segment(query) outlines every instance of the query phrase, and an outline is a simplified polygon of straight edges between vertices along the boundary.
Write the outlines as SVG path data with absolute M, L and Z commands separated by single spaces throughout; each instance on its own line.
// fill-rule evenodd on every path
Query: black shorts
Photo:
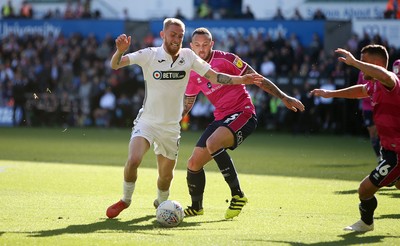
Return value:
M 365 127 L 369 127 L 374 125 L 373 116 L 373 112 L 369 110 L 363 110 L 362 112 L 363 120 L 363 124 Z
M 223 120 L 214 121 L 208 125 L 195 146 L 200 147 L 206 147 L 206 142 L 209 137 L 215 132 L 215 130 L 221 126 L 227 127 L 232 133 L 235 136 L 234 141 L 235 141 L 233 146 L 228 148 L 232 150 L 238 146 L 256 129 L 257 125 L 257 119 L 255 115 L 251 113 L 247 112 L 239 112 L 226 116 Z
M 378 187 L 390 186 L 394 185 L 395 182 L 400 179 L 400 170 L 399 153 L 393 152 L 395 151 L 386 150 L 382 148 L 381 151 L 382 156 L 382 160 L 376 168 L 370 173 L 369 178 L 374 185 Z

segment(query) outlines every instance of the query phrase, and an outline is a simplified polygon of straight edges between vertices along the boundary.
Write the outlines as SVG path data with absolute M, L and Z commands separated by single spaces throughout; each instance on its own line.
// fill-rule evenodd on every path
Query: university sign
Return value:
M 124 32 L 124 22 L 120 20 L 26 20 L 15 19 L 11 20 L 0 20 L 0 37 L 3 37 L 13 33 L 20 36 L 34 33 L 38 33 L 46 37 L 51 34 L 56 37 L 61 33 L 65 36 L 68 37 L 75 33 L 80 33 L 84 36 L 91 34 L 100 40 L 104 39 L 108 35 L 115 37 Z

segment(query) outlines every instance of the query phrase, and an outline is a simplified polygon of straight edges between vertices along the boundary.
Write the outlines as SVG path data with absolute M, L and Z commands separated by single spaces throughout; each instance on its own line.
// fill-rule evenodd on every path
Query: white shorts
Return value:
M 132 127 L 131 139 L 138 136 L 145 138 L 150 144 L 150 145 L 154 145 L 154 152 L 157 156 L 160 154 L 167 158 L 171 160 L 176 160 L 178 156 L 179 145 L 180 137 L 180 126 L 157 126 L 149 124 L 140 120 L 135 122 L 133 129 Z

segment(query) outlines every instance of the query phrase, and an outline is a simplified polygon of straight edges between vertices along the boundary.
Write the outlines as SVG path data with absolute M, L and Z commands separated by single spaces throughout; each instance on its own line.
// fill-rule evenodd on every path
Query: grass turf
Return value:
M 283 134 L 259 132 L 251 136 L 237 150 L 230 152 L 236 164 L 242 187 L 250 200 L 239 217 L 228 221 L 223 218 L 229 196 L 229 190 L 213 162 L 206 167 L 207 181 L 204 205 L 206 215 L 184 219 L 179 227 L 166 229 L 159 226 L 155 221 L 155 211 L 152 205 L 156 192 L 156 181 L 155 158 L 151 151 L 147 154 L 139 171 L 139 177 L 134 196 L 134 203 L 116 219 L 110 220 L 105 218 L 105 209 L 121 197 L 123 164 L 126 158 L 130 129 L 12 129 L 0 128 L 0 207 L 2 211 L 0 218 L 0 245 L 158 245 L 163 244 L 182 245 L 317 245 L 381 244 L 395 245 L 400 237 L 398 207 L 396 201 L 400 197 L 398 191 L 391 188 L 385 188 L 378 194 L 379 206 L 376 212 L 375 231 L 363 234 L 343 232 L 341 228 L 358 220 L 358 201 L 356 191 L 359 182 L 376 164 L 368 140 L 359 137 L 343 136 L 294 136 Z M 179 159 L 170 197 L 186 206 L 190 201 L 186 185 L 185 163 L 200 132 L 184 132 L 182 138 Z

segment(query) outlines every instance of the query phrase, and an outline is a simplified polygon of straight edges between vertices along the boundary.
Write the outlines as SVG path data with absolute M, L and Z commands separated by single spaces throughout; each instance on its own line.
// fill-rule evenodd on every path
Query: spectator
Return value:
M 86 73 L 84 72 L 83 71 L 80 77 L 80 84 L 78 93 L 80 105 L 79 106 L 80 118 L 79 122 L 80 122 L 82 126 L 88 126 L 92 124 L 91 119 L 91 108 L 90 101 L 92 88 L 92 84 L 89 80 Z
M 26 117 L 25 104 L 26 103 L 25 92 L 27 83 L 27 79 L 23 77 L 21 69 L 17 69 L 15 73 L 14 79 L 12 81 L 13 86 L 12 89 L 12 96 L 14 101 L 13 110 L 13 124 L 14 126 L 18 126 L 25 123 L 25 115 Z M 20 115 L 20 117 L 16 116 Z
M 298 8 L 295 8 L 293 15 L 291 18 L 291 20 L 302 20 L 304 19 Z
M 33 9 L 31 4 L 26 1 L 23 1 L 20 9 L 20 17 L 30 19 L 34 18 L 33 17 Z
M 73 19 L 75 18 L 72 4 L 69 0 L 66 5 L 66 7 L 64 13 L 64 19 Z
M 347 41 L 348 50 L 352 53 L 357 53 L 358 51 L 358 45 L 359 41 L 358 34 L 354 33 L 350 36 L 352 37 Z
M 276 12 L 272 18 L 272 20 L 285 20 L 285 18 L 280 7 L 278 7 L 276 11 Z
M 260 66 L 260 72 L 263 76 L 267 77 L 267 78 L 275 75 L 275 68 L 276 70 L 275 64 L 270 58 L 268 54 L 264 56 L 264 59 Z
M 330 128 L 333 129 L 336 127 L 333 118 L 332 118 L 334 98 L 329 98 L 319 97 L 315 100 L 318 110 L 319 117 L 318 118 L 322 125 L 322 129 L 326 130 Z M 321 85 L 319 89 L 326 90 L 335 90 L 336 88 L 335 84 L 334 84 L 332 79 L 328 79 L 327 83 Z
M 130 19 L 129 11 L 128 8 L 124 7 L 126 8 L 123 8 L 121 18 L 122 20 L 129 21 Z
M 101 96 L 100 101 L 99 108 L 95 109 L 93 114 L 95 122 L 95 125 L 98 126 L 108 127 L 110 126 L 113 119 L 114 113 L 113 115 L 116 105 L 116 97 L 114 93 L 113 92 L 111 87 L 107 87 L 105 93 Z
M 316 9 L 316 11 L 315 11 L 313 16 L 313 20 L 325 20 L 327 19 L 325 14 L 323 13 L 321 9 Z
M 199 6 L 197 10 L 197 12 L 198 18 L 203 19 L 213 19 L 213 12 L 211 7 L 209 6 L 208 1 L 209 0 L 203 0 L 201 4 Z
M 242 14 L 242 18 L 245 19 L 255 19 L 254 13 L 252 11 L 249 4 L 248 6 L 247 4 L 245 12 Z
M 180 8 L 178 8 L 174 17 L 181 20 L 185 20 L 186 18 L 182 13 Z
M 388 0 L 386 7 L 386 9 L 384 13 L 384 18 L 387 19 L 400 19 L 400 0 Z
M 11 0 L 8 0 L 7 3 L 5 3 L 2 7 L 2 18 L 6 19 L 9 18 L 13 18 L 15 17 L 14 6 L 13 8 Z

